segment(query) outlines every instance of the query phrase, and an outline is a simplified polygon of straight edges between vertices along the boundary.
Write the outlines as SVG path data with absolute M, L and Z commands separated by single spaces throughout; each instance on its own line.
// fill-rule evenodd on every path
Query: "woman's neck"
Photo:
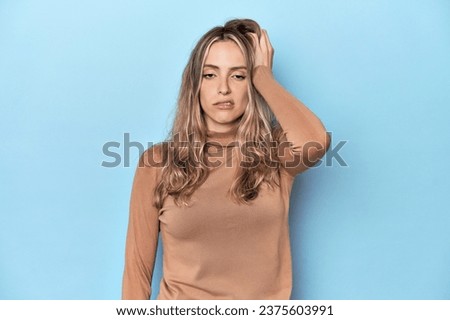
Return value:
M 234 141 L 236 136 L 237 131 L 239 127 L 239 123 L 237 123 L 232 126 L 224 131 L 216 131 L 211 129 L 207 129 L 207 141 L 214 141 L 222 143 L 226 143 Z

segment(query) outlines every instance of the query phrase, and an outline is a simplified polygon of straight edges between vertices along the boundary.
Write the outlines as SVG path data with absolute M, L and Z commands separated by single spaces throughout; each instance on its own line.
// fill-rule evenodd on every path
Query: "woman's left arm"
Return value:
M 268 39 L 267 32 L 263 29 L 261 37 L 258 42 L 255 34 L 254 39 L 257 44 L 255 50 L 255 66 L 253 72 L 253 83 L 255 87 L 268 104 L 281 126 L 286 135 L 285 139 L 281 141 L 279 157 L 286 171 L 293 176 L 302 172 L 313 166 L 324 156 L 330 145 L 330 137 L 320 119 L 299 100 L 282 87 L 274 78 L 271 70 L 273 55 L 273 49 Z

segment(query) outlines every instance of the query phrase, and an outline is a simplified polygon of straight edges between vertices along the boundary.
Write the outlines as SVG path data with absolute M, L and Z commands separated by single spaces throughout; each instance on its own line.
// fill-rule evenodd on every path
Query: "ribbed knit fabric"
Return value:
M 279 188 L 272 189 L 264 184 L 257 198 L 250 205 L 238 204 L 232 201 L 227 194 L 237 167 L 236 154 L 238 147 L 222 147 L 223 155 L 216 158 L 223 163 L 219 167 L 212 169 L 206 181 L 194 192 L 189 207 L 177 207 L 171 197 L 165 198 L 163 209 L 157 210 L 152 204 L 153 191 L 161 176 L 161 168 L 152 166 L 149 160 L 157 158 L 162 149 L 156 145 L 145 152 L 141 158 L 135 174 L 130 201 L 130 214 L 126 246 L 126 252 L 122 299 L 148 299 L 152 291 L 151 284 L 159 233 L 161 233 L 163 244 L 163 274 L 157 299 L 290 299 L 292 285 L 291 252 L 290 248 L 288 218 L 290 194 L 295 175 L 306 169 L 300 166 L 280 169 L 281 183 Z M 303 105 L 280 86 L 273 78 L 270 70 L 266 67 L 258 67 L 253 78 L 254 84 L 269 104 L 292 145 L 286 149 L 281 160 L 284 165 L 299 157 L 301 146 L 307 134 L 300 124 L 308 117 L 302 111 Z M 236 126 L 229 131 L 222 133 L 208 131 L 208 141 L 215 141 L 224 145 L 235 140 Z

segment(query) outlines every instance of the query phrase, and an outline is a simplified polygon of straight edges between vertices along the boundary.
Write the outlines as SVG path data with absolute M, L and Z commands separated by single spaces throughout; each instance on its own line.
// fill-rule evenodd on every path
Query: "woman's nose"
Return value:
M 230 92 L 230 88 L 227 79 L 222 79 L 219 84 L 218 93 L 224 95 L 229 94 Z

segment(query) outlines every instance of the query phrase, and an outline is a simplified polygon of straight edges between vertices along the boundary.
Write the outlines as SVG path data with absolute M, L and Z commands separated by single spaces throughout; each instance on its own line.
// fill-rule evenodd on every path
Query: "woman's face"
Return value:
M 248 82 L 246 62 L 243 54 L 237 44 L 229 39 L 225 41 L 218 41 L 212 44 L 206 57 L 202 75 L 202 80 L 200 90 L 200 102 L 208 129 L 217 132 L 223 132 L 227 131 L 240 120 L 249 102 L 248 93 Z

